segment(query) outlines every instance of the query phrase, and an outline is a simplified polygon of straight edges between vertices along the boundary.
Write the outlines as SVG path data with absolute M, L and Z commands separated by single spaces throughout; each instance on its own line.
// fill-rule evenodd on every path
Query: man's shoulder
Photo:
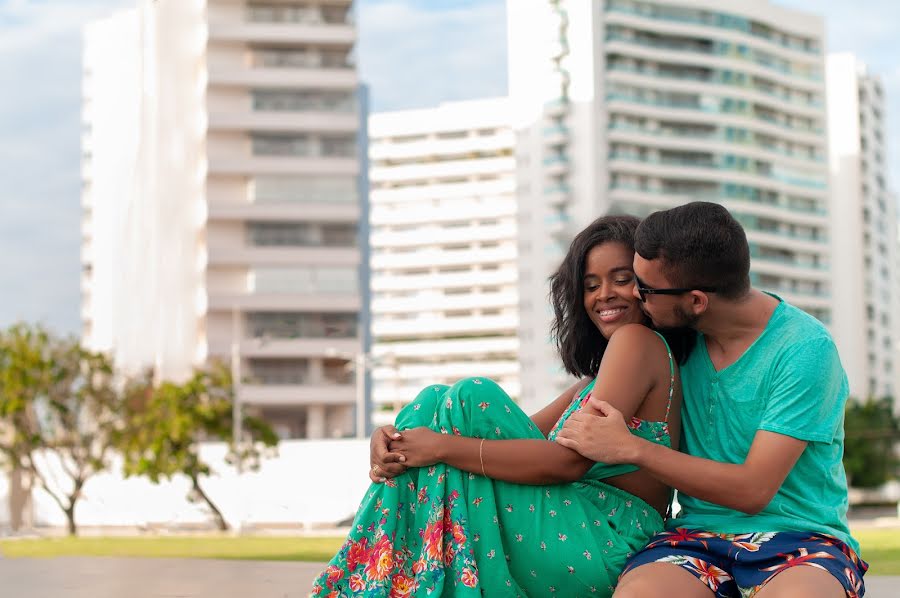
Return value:
M 772 339 L 789 346 L 802 342 L 817 341 L 833 345 L 833 338 L 824 323 L 811 314 L 783 300 L 770 322 L 770 332 L 773 332 Z

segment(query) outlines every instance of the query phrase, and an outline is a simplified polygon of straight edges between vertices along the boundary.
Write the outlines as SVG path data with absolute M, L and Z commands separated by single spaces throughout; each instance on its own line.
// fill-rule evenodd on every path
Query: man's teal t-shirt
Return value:
M 831 336 L 820 321 L 781 300 L 763 332 L 735 363 L 717 372 L 712 365 L 703 336 L 699 335 L 697 346 L 681 369 L 683 393 L 681 450 L 691 455 L 725 463 L 743 463 L 758 429 L 773 432 L 807 441 L 807 447 L 770 503 L 758 514 L 750 515 L 679 493 L 680 514 L 667 523 L 667 527 L 701 529 L 721 533 L 739 533 L 781 531 L 808 531 L 833 535 L 859 552 L 858 544 L 850 535 L 846 517 L 848 505 L 846 477 L 842 462 L 844 433 L 843 428 L 844 409 L 848 394 L 847 379 Z

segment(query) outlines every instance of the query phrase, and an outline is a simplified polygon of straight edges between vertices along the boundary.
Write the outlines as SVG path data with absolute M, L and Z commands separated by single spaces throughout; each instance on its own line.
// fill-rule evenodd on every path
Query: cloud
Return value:
M 136 0 L 54 0 L 39 2 L 24 0 L 9 0 L 0 7 L 0 54 L 12 50 L 39 45 L 55 35 L 76 32 L 88 21 L 108 15 L 116 9 L 137 5 Z
M 454 2 L 415 2 L 411 0 L 386 0 L 379 2 L 363 2 L 359 8 L 359 44 L 357 54 L 362 79 L 371 86 L 372 111 L 427 107 L 446 101 L 505 95 L 507 87 L 506 72 L 506 27 L 504 0 L 486 0 L 468 3 Z
M 0 105 L 0 327 L 17 319 L 42 320 L 63 332 L 77 332 L 79 325 L 80 173 L 80 29 L 86 22 L 138 4 L 138 0 L 0 0 Z M 359 42 L 357 53 L 362 79 L 370 84 L 374 111 L 434 106 L 443 101 L 505 95 L 506 91 L 506 25 L 504 0 L 358 0 Z M 864 1 L 775 0 L 778 4 L 826 16 L 830 51 L 853 51 L 883 78 L 887 94 L 888 148 L 893 173 L 900 172 L 900 71 L 896 27 L 900 20 L 900 3 Z
M 116 9 L 134 4 L 131 0 L 58 0 L 38 2 L 27 0 L 9 0 L 0 4 L 0 89 L 5 90 L 0 96 L 0 327 L 21 319 L 43 322 L 61 332 L 74 333 L 79 329 L 80 215 L 80 127 L 81 53 L 80 29 L 86 22 L 109 14 Z

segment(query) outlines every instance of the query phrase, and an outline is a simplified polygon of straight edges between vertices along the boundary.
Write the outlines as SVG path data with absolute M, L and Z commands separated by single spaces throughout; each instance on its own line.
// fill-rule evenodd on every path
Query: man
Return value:
M 635 262 L 635 291 L 656 328 L 691 327 L 698 331 L 697 344 L 680 373 L 683 387 L 682 453 L 631 435 L 620 413 L 596 396 L 590 400 L 606 417 L 580 413 L 570 418 L 557 441 L 595 461 L 635 464 L 679 491 L 680 514 L 627 565 L 614 596 L 620 598 L 670 596 L 697 598 L 752 596 L 757 598 L 862 596 L 862 577 L 868 566 L 857 557 L 858 547 L 847 526 L 847 489 L 843 463 L 843 412 L 848 393 L 846 378 L 833 342 L 826 328 L 812 317 L 777 297 L 751 288 L 749 248 L 744 231 L 728 211 L 716 204 L 696 202 L 650 215 L 637 229 Z

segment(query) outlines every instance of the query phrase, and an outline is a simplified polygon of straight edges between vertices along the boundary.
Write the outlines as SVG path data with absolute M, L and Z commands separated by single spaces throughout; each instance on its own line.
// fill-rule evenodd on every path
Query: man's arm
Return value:
M 558 437 L 557 442 L 590 458 L 610 463 L 628 463 L 636 465 L 659 480 L 690 496 L 750 514 L 758 513 L 772 500 L 805 448 L 806 442 L 789 436 L 761 430 L 757 432 L 745 461 L 739 464 L 723 463 L 685 454 L 635 436 L 628 431 L 621 413 L 607 403 L 603 402 L 598 405 L 603 416 L 580 413 L 571 417 Z
M 656 478 L 695 498 L 752 514 L 764 509 L 778 491 L 809 442 L 831 442 L 840 423 L 847 395 L 846 380 L 833 340 L 826 336 L 816 336 L 797 344 L 773 366 L 772 381 L 753 441 L 743 463 L 723 463 L 683 454 L 632 436 L 626 429 L 621 414 L 607 403 L 594 404 L 604 417 L 577 414 L 568 420 L 556 441 L 591 458 L 612 463 L 632 463 L 651 473 Z

